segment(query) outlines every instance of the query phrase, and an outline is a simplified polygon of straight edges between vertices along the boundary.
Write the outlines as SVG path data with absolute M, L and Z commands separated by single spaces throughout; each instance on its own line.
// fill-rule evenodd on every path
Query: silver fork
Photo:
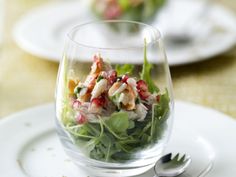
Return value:
M 184 155 L 181 158 L 179 153 L 177 154 L 172 158 L 172 153 L 170 153 L 166 155 L 159 159 L 155 165 L 154 170 L 157 177 L 165 176 L 166 177 L 172 177 L 176 176 L 183 177 L 191 177 L 193 176 L 187 173 L 184 173 L 191 162 L 191 160 L 190 156 Z M 212 161 L 195 177 L 204 177 L 210 172 L 213 167 L 213 163 Z
M 177 176 L 183 173 L 187 168 L 191 162 L 191 160 L 190 156 L 186 155 L 184 155 L 180 157 L 180 155 L 179 153 L 177 154 L 172 158 L 172 153 L 168 153 L 170 154 L 165 155 L 161 158 L 159 159 L 155 165 L 154 169 L 156 176 L 160 176 L 159 177 L 163 176 L 168 177 L 172 177 Z

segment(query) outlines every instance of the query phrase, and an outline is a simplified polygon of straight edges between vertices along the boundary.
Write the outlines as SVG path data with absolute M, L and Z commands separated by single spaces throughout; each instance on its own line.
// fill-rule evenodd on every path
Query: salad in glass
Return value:
M 109 62 L 103 59 L 100 54 L 94 55 L 90 73 L 85 80 L 80 80 L 76 77 L 68 79 L 66 92 L 67 98 L 62 110 L 61 121 L 64 129 L 69 135 L 73 141 L 83 152 L 88 157 L 97 160 L 107 162 L 123 162 L 135 159 L 137 155 L 145 149 L 149 149 L 156 145 L 161 140 L 166 128 L 170 110 L 169 103 L 169 97 L 167 89 L 163 94 L 151 78 L 152 65 L 148 62 L 145 51 L 143 66 L 139 77 L 133 77 L 134 66 L 130 64 L 117 65 L 113 68 Z
M 138 21 L 143 22 L 147 22 L 152 21 L 155 17 L 156 14 L 159 10 L 164 4 L 166 0 L 92 0 L 92 11 L 101 19 L 108 20 L 121 19 Z

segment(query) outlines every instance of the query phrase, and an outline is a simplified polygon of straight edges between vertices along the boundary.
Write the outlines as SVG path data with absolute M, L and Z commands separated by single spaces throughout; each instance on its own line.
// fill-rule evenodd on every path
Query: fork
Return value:
M 186 155 L 184 155 L 180 157 L 180 155 L 179 153 L 177 154 L 172 158 L 172 153 L 168 153 L 170 154 L 165 155 L 158 160 L 155 165 L 154 169 L 156 176 L 160 176 L 159 177 L 163 176 L 168 177 L 172 177 L 177 176 L 183 173 L 187 168 L 191 162 L 191 160 L 190 156 Z

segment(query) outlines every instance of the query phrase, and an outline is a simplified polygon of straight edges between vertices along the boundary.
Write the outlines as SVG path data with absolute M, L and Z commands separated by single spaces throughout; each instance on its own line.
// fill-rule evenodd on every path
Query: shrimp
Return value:
M 96 74 L 94 73 L 99 74 L 102 70 L 103 64 L 103 60 L 100 55 L 101 54 L 97 54 L 95 55 L 93 61 L 94 59 L 93 65 L 92 63 L 90 74 Z
M 103 65 L 103 60 L 99 54 L 96 54 L 94 57 L 94 61 L 91 67 L 91 69 L 90 73 L 87 77 L 84 83 L 85 85 L 85 86 L 89 89 L 87 90 L 91 92 L 93 89 L 96 83 L 96 80 L 99 74 L 101 73 Z
M 123 105 L 123 107 L 127 110 L 131 110 L 135 109 L 136 105 L 135 102 L 136 98 L 135 93 L 131 86 L 128 85 L 126 89 L 122 92 L 119 98 L 119 103 L 120 101 Z
M 91 94 L 87 92 L 87 89 L 86 91 L 87 88 L 84 88 L 84 91 L 83 90 L 80 92 L 86 92 L 85 94 L 81 95 L 78 96 L 78 100 L 81 102 L 85 102 L 89 101 L 89 100 L 91 96 Z
M 122 92 L 126 89 L 127 85 L 126 83 L 118 82 L 116 82 L 116 84 L 115 82 L 109 90 L 108 93 L 109 97 L 111 97 Z
M 127 84 L 129 84 L 132 88 L 135 95 L 136 98 L 138 95 L 137 89 L 136 86 L 137 88 L 136 80 L 132 78 L 128 78 L 127 80 Z
M 94 98 L 96 98 L 100 96 L 107 88 L 108 82 L 106 79 L 102 79 L 98 82 L 97 82 L 94 88 L 91 93 L 91 100 Z
M 112 97 L 118 94 L 120 94 L 117 102 L 120 103 L 122 103 L 124 108 L 127 110 L 131 110 L 135 109 L 135 102 L 137 95 L 136 89 L 136 85 L 132 85 L 135 87 L 134 88 L 130 85 L 128 83 L 122 82 L 117 82 L 112 85 L 113 86 L 109 89 L 108 93 L 109 97 Z M 133 80 L 130 80 L 130 84 L 132 82 L 133 84 Z M 136 84 L 135 80 L 134 83 Z

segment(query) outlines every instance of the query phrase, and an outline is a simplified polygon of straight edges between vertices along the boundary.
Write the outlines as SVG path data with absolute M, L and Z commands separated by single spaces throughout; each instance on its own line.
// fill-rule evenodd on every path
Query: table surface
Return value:
M 54 101 L 54 92 L 56 81 L 58 67 L 58 63 L 47 61 L 31 55 L 20 49 L 14 42 L 11 35 L 11 30 L 17 20 L 28 10 L 39 5 L 47 2 L 49 0 L 6 0 L 6 11 L 4 27 L 5 31 L 4 36 L 4 42 L 0 50 L 0 118 L 29 107 Z M 231 116 L 236 119 L 236 51 L 236 46 L 233 49 L 221 55 L 202 62 L 181 66 L 171 68 L 175 98 L 178 99 L 192 102 L 213 108 Z M 236 11 L 236 4 L 235 0 L 218 0 L 217 2 L 235 11 Z

